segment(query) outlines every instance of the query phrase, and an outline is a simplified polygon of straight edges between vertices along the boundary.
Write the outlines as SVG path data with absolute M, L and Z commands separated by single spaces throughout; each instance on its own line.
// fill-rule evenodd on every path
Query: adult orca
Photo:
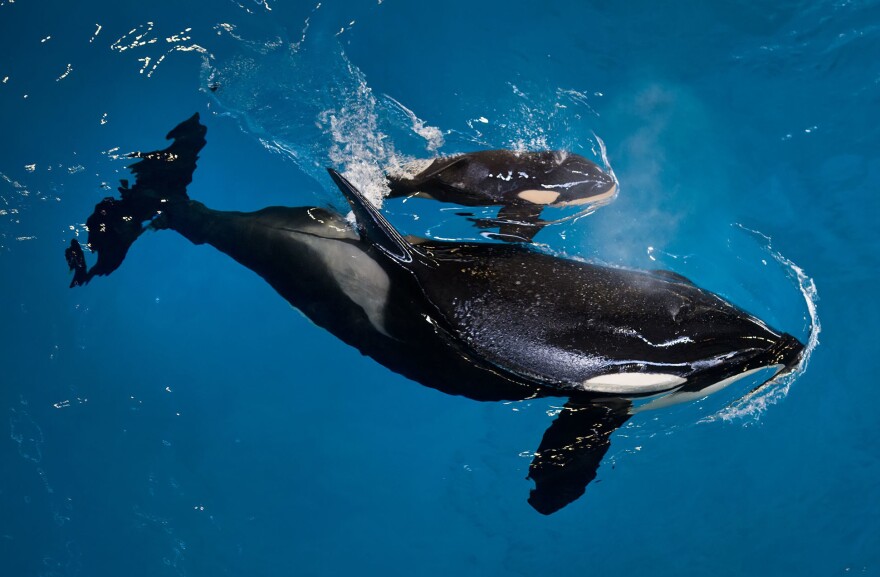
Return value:
M 499 227 L 499 233 L 490 235 L 496 239 L 515 242 L 529 242 L 547 223 L 539 218 L 545 207 L 600 206 L 613 201 L 618 189 L 615 179 L 591 161 L 579 155 L 563 151 L 536 151 L 486 150 L 412 162 L 399 171 L 388 171 L 387 178 L 391 197 L 419 196 L 467 206 L 501 206 L 496 219 L 473 219 L 480 228 Z
M 548 515 L 583 495 L 609 446 L 611 433 L 628 420 L 636 400 L 658 397 L 654 403 L 699 397 L 767 366 L 787 372 L 798 364 L 804 348 L 799 341 L 674 273 L 627 270 L 554 257 L 522 244 L 408 241 L 342 176 L 331 169 L 329 173 L 351 205 L 357 221 L 354 227 L 338 213 L 315 207 L 270 207 L 251 213 L 216 211 L 186 196 L 206 132 L 196 114 L 167 134 L 174 142 L 164 150 L 130 155 L 141 160 L 129 167 L 137 180 L 132 188 L 123 180 L 119 198 L 104 198 L 88 220 L 88 244 L 98 261 L 89 269 L 80 244 L 74 238 L 66 253 L 75 287 L 117 269 L 131 245 L 145 229 L 174 230 L 195 244 L 210 244 L 258 274 L 316 324 L 393 371 L 439 391 L 483 401 L 518 400 L 549 396 L 566 398 L 565 407 L 545 433 L 528 471 L 536 484 L 527 501 L 539 512 Z

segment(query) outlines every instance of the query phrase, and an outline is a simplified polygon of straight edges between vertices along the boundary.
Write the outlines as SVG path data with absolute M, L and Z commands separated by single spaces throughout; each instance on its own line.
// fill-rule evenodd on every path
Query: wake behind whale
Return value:
M 140 160 L 130 167 L 136 184 L 121 183 L 120 198 L 104 198 L 88 220 L 88 247 L 99 256 L 90 269 L 76 239 L 67 250 L 68 264 L 75 273 L 71 286 L 83 285 L 120 267 L 131 244 L 147 229 L 175 231 L 195 244 L 210 244 L 261 276 L 282 296 L 316 324 L 393 371 L 436 390 L 481 401 L 563 397 L 566 406 L 544 434 L 528 472 L 535 484 L 528 501 L 540 513 L 549 514 L 576 500 L 595 477 L 614 431 L 628 420 L 636 405 L 663 404 L 698 398 L 767 367 L 780 375 L 795 369 L 805 348 L 798 340 L 670 271 L 640 271 L 600 266 L 544 254 L 525 244 L 445 242 L 403 238 L 347 179 L 330 169 L 330 175 L 355 212 L 354 227 L 341 214 L 318 207 L 271 207 L 250 213 L 217 211 L 189 198 L 186 192 L 207 132 L 196 114 L 167 134 L 173 142 L 166 150 L 131 155 Z

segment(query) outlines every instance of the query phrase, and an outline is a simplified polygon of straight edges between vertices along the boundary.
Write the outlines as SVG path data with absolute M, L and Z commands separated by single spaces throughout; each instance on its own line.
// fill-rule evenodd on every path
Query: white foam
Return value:
M 319 114 L 319 122 L 331 136 L 332 141 L 328 155 L 333 164 L 342 168 L 341 172 L 375 207 L 381 207 L 384 197 L 390 192 L 383 171 L 380 167 L 386 160 L 394 156 L 393 146 L 386 144 L 386 136 L 379 128 L 379 123 L 376 99 L 362 72 L 351 64 L 344 56 L 351 78 L 357 81 L 356 91 L 344 95 L 345 101 L 331 109 L 327 109 Z

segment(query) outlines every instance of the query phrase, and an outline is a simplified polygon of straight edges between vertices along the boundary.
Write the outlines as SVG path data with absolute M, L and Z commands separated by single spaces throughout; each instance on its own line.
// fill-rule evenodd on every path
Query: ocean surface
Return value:
M 799 576 L 880 575 L 880 346 L 880 220 L 880 1 L 623 2 L 456 0 L 434 3 L 398 0 L 70 2 L 0 1 L 0 576 L 47 576 L 507 575 Z M 674 270 L 810 344 L 811 356 L 797 374 L 744 399 L 742 389 L 667 410 L 641 413 L 616 433 L 597 478 L 580 500 L 546 518 L 528 506 L 528 464 L 562 399 L 486 404 L 436 392 L 393 373 L 314 326 L 254 274 L 208 246 L 194 246 L 171 232 L 148 233 L 136 242 L 119 271 L 72 290 L 63 252 L 72 237 L 85 241 L 85 220 L 99 199 L 114 194 L 134 151 L 163 148 L 167 131 L 197 111 L 209 131 L 189 195 L 217 209 L 250 210 L 272 205 L 346 207 L 323 167 L 341 169 L 377 203 L 382 201 L 382 170 L 421 158 L 491 148 L 570 150 L 607 164 L 620 182 L 619 197 L 591 214 L 564 215 L 535 238 L 545 251 L 615 266 Z M 435 238 L 480 237 L 451 207 L 424 200 L 384 201 L 385 214 L 404 232 Z

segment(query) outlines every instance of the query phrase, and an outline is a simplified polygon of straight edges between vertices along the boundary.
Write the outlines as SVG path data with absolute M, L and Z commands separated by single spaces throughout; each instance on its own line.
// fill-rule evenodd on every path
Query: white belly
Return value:
M 333 239 L 323 238 L 309 234 L 294 233 L 299 241 L 305 244 L 316 253 L 328 272 L 344 294 L 361 307 L 373 326 L 383 334 L 388 335 L 385 325 L 385 313 L 390 291 L 390 280 L 386 272 L 379 264 L 357 245 Z

